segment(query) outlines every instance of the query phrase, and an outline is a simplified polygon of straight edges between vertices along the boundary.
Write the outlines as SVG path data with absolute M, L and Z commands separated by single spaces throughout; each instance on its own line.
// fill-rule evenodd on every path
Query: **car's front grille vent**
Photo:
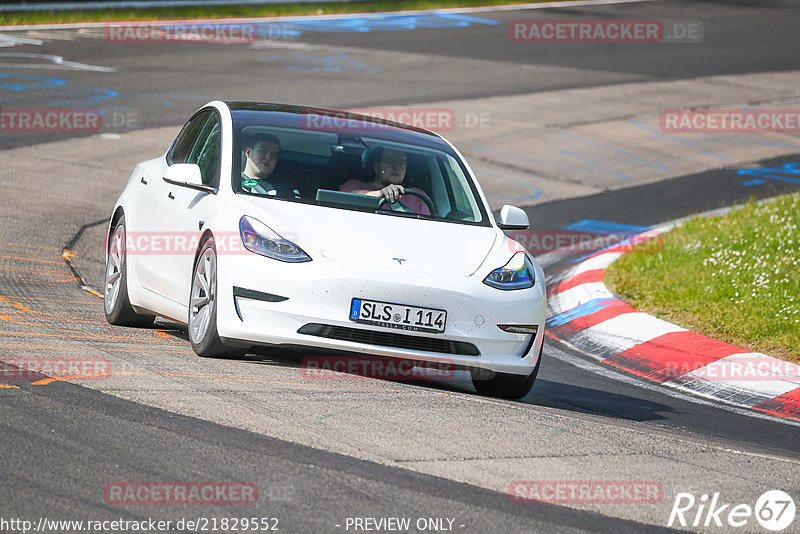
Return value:
M 421 351 L 472 356 L 479 356 L 480 352 L 474 344 L 464 342 L 389 332 L 375 331 L 314 323 L 309 323 L 299 329 L 297 333 L 358 343 Z

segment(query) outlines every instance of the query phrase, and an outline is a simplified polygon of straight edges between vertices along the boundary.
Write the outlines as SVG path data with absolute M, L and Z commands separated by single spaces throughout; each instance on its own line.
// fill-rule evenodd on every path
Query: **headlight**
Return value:
M 513 256 L 506 265 L 491 272 L 482 282 L 492 287 L 503 290 L 513 290 L 530 288 L 534 285 L 535 279 L 533 267 L 528 257 L 525 253 L 520 251 Z
M 266 225 L 255 219 L 244 215 L 240 220 L 240 234 L 244 247 L 252 252 L 285 262 L 304 262 L 311 261 L 310 257 L 299 247 L 293 243 L 284 239 Z

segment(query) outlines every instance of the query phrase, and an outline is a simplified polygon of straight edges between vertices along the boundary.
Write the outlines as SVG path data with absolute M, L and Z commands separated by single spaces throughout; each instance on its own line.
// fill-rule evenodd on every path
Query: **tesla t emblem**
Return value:
M 404 258 L 393 257 L 392 259 L 397 261 L 401 266 L 404 261 L 408 261 Z

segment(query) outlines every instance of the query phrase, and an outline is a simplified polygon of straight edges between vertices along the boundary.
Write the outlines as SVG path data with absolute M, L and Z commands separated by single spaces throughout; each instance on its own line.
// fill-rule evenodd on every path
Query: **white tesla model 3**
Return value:
M 164 155 L 138 164 L 113 210 L 108 233 L 104 308 L 110 324 L 150 327 L 156 315 L 187 323 L 191 346 L 200 356 L 231 356 L 256 345 L 292 345 L 344 351 L 421 362 L 439 362 L 470 370 L 475 388 L 483 394 L 519 399 L 529 393 L 540 367 L 544 333 L 546 297 L 544 273 L 533 257 L 502 231 L 529 227 L 527 215 L 516 207 L 504 206 L 496 221 L 474 174 L 459 152 L 445 139 L 430 131 L 339 111 L 272 104 L 214 101 L 194 113 Z M 382 194 L 378 174 L 387 168 L 404 189 Z

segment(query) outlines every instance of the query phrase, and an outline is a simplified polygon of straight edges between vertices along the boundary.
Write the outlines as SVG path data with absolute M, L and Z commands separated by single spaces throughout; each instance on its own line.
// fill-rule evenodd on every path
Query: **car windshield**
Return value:
M 327 207 L 485 226 L 489 225 L 484 205 L 468 172 L 451 147 L 434 136 L 401 129 L 384 127 L 392 135 L 382 135 L 381 128 L 373 127 L 371 131 L 337 131 L 330 129 L 320 130 L 259 123 L 251 114 L 248 120 L 234 120 L 234 136 L 233 189 L 237 194 L 258 196 L 267 199 L 315 204 Z M 405 192 L 397 201 L 391 202 L 381 197 L 380 189 L 387 183 L 401 184 Z

